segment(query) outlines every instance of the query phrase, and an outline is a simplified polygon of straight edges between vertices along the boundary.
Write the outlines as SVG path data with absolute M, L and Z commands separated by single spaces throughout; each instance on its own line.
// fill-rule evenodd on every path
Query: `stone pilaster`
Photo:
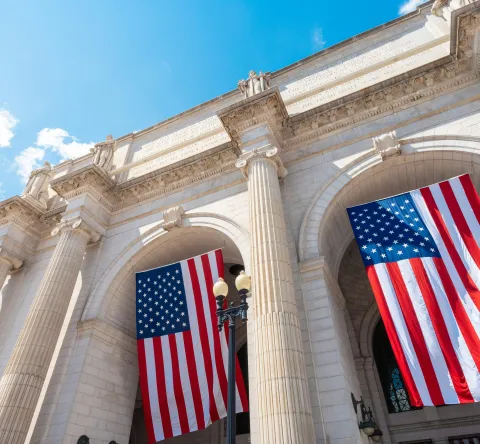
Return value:
M 286 174 L 275 147 L 248 153 L 240 158 L 237 164 L 248 177 L 248 184 L 250 205 L 251 257 L 252 282 L 254 286 L 252 300 L 254 316 L 248 327 L 254 329 L 254 343 L 256 359 L 256 392 L 258 423 L 258 440 L 252 441 L 264 444 L 309 444 L 314 442 L 313 424 L 299 320 L 296 306 L 291 265 L 289 261 L 287 238 L 279 181 L 279 177 Z
M 61 235 L 30 309 L 13 351 L 0 382 L 0 442 L 12 444 L 22 444 L 25 439 L 55 347 L 60 332 L 88 242 L 99 240 L 99 234 L 93 230 L 80 217 L 63 222 L 52 233 Z
M 358 427 L 359 420 L 353 408 L 351 397 L 352 392 L 358 399 L 361 394 L 352 351 L 350 344 L 345 317 L 344 307 L 345 301 L 342 293 L 323 258 L 316 258 L 300 263 L 300 269 L 305 310 L 308 326 L 312 340 L 312 355 L 319 399 L 322 412 L 324 435 L 324 440 L 330 444 L 354 444 L 367 443 L 366 435 L 362 435 Z

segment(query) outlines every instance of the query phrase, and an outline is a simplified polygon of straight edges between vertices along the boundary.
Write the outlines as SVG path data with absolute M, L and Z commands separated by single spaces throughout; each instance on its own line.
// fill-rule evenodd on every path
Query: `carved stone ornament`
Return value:
M 143 178 L 139 178 L 133 181 L 126 182 L 118 186 L 114 193 L 115 197 L 119 199 L 120 203 L 113 208 L 116 210 L 125 207 L 135 202 L 168 192 L 190 184 L 232 169 L 237 158 L 236 150 L 229 146 L 229 147 L 213 154 L 202 158 L 197 161 L 182 165 L 167 171 L 158 171 L 156 175 Z
M 0 225 L 4 225 L 12 223 L 24 230 L 28 233 L 38 238 L 42 237 L 43 233 L 48 227 L 43 220 L 43 216 L 47 213 L 46 209 L 32 202 L 33 198 L 29 199 L 26 199 L 19 196 L 14 196 L 0 203 Z
M 432 6 L 432 11 L 431 9 L 432 14 L 442 17 L 443 15 L 442 11 L 444 7 L 449 6 L 453 10 L 455 10 L 467 5 L 468 4 L 473 3 L 474 0 L 435 0 L 435 1 Z
M 32 171 L 28 182 L 21 196 L 27 198 L 31 198 L 36 201 L 37 201 L 45 208 L 47 207 L 48 199 L 48 191 L 49 185 L 51 178 L 51 165 L 49 162 L 45 162 L 43 167 Z
M 94 148 L 91 150 L 93 154 L 93 163 L 105 171 L 110 171 L 112 167 L 112 162 L 114 153 L 115 143 L 113 139 L 112 135 L 108 135 L 105 141 L 95 144 Z
M 101 168 L 96 165 L 92 164 L 78 170 L 56 179 L 51 182 L 51 187 L 62 197 L 67 200 L 75 196 L 88 192 L 96 196 L 99 201 L 109 209 L 111 209 L 115 202 L 111 192 L 115 186 L 113 179 Z
M 401 154 L 401 146 L 398 139 L 395 131 L 394 131 L 372 138 L 373 146 L 378 154 L 380 154 L 382 161 L 389 157 L 396 156 Z
M 376 91 L 372 93 L 371 88 L 362 97 L 361 92 L 353 94 L 351 100 L 348 96 L 329 104 L 325 104 L 304 113 L 291 117 L 283 128 L 284 148 L 289 149 L 299 146 L 335 131 L 358 125 L 365 120 L 409 106 L 423 100 L 428 100 L 435 96 L 449 92 L 476 79 L 480 73 L 480 55 L 475 52 L 474 40 L 475 30 L 480 26 L 480 13 L 477 9 L 461 15 L 452 20 L 452 26 L 451 35 L 457 37 L 453 42 L 450 60 L 440 66 L 435 63 L 428 64 L 423 72 L 417 72 L 408 79 L 393 80 L 387 87 L 384 82 L 378 85 Z
M 282 161 L 280 157 L 278 148 L 274 147 L 266 150 L 258 149 L 252 151 L 244 154 L 238 159 L 236 163 L 236 167 L 241 169 L 242 173 L 245 177 L 248 177 L 248 169 L 249 165 L 253 160 L 260 159 L 268 159 L 274 163 L 277 169 L 277 174 L 280 179 L 284 178 L 288 173 L 284 166 Z
M 181 229 L 184 215 L 184 210 L 182 206 L 177 206 L 172 208 L 168 209 L 163 212 L 163 217 L 164 221 L 162 225 L 162 228 L 167 231 L 177 227 Z
M 74 230 L 80 232 L 89 238 L 89 243 L 95 243 L 100 240 L 101 234 L 84 221 L 81 217 L 74 217 L 76 218 L 69 219 L 62 222 L 56 227 L 52 231 L 52 236 L 60 235 L 67 231 Z
M 287 124 L 289 117 L 284 103 L 277 88 L 273 88 L 243 102 L 237 103 L 219 111 L 217 115 L 221 120 L 234 145 L 238 150 L 241 143 L 241 134 L 245 131 L 253 127 L 266 122 L 279 144 L 283 139 L 282 134 L 282 130 Z
M 258 75 L 252 69 L 249 73 L 249 77 L 245 80 L 240 80 L 238 83 L 238 88 L 243 94 L 245 99 L 249 98 L 256 94 L 260 93 L 266 90 L 270 87 L 270 72 L 264 73 L 261 70 Z

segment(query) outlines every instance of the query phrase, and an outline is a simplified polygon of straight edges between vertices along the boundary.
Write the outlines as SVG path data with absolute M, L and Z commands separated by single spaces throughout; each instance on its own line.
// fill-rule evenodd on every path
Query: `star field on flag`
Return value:
M 137 280 L 137 338 L 147 338 L 186 331 L 190 329 L 190 324 L 187 309 L 187 304 L 180 264 L 179 263 L 144 272 L 141 277 Z

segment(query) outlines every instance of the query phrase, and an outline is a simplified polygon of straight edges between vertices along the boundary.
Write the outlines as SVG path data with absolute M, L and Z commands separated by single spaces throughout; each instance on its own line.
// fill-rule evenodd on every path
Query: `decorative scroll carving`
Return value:
M 28 182 L 21 197 L 31 198 L 39 202 L 43 207 L 47 208 L 48 198 L 48 190 L 51 177 L 51 165 L 49 162 L 45 162 L 43 167 L 32 171 Z
M 100 239 L 101 235 L 97 230 L 93 228 L 88 224 L 80 217 L 74 217 L 76 218 L 69 219 L 62 222 L 56 227 L 52 231 L 52 236 L 60 235 L 65 232 L 71 230 L 80 231 L 89 238 L 90 243 L 95 243 Z
M 237 161 L 235 165 L 238 168 L 240 168 L 244 176 L 248 178 L 248 167 L 251 162 L 256 159 L 264 158 L 269 159 L 275 163 L 277 169 L 277 173 L 279 178 L 284 178 L 288 173 L 284 166 L 282 161 L 279 155 L 279 150 L 275 147 L 265 150 L 257 149 L 247 153 L 243 154 Z
M 245 99 L 249 98 L 256 94 L 260 93 L 266 90 L 270 87 L 270 78 L 271 74 L 268 72 L 263 74 L 261 70 L 257 76 L 256 71 L 250 70 L 248 79 L 244 80 L 240 80 L 238 83 L 238 88 L 243 94 Z
M 395 131 L 393 131 L 388 133 L 381 135 L 372 139 L 374 148 L 381 157 L 383 161 L 384 160 L 389 157 L 395 156 L 401 154 L 401 146 L 398 139 Z
M 184 210 L 182 206 L 178 206 L 165 210 L 163 213 L 164 222 L 162 226 L 164 230 L 168 231 L 176 227 L 181 228 L 184 215 Z
M 111 169 L 115 145 L 112 135 L 107 135 L 106 140 L 102 142 L 95 144 L 94 148 L 91 150 L 93 154 L 93 163 L 103 170 L 108 171 Z

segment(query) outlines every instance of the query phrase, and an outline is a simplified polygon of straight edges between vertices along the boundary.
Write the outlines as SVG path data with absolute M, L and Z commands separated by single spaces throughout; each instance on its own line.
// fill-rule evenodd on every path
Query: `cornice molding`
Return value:
M 289 116 L 277 86 L 255 95 L 221 110 L 217 113 L 232 141 L 240 155 L 241 138 L 241 134 L 249 129 L 266 122 L 280 144 L 283 139 L 282 134 L 282 128 L 288 124 Z
M 237 151 L 231 144 L 224 149 L 220 151 L 168 170 L 159 170 L 157 174 L 144 179 L 138 178 L 132 183 L 128 182 L 119 185 L 113 190 L 112 195 L 116 197 L 116 202 L 111 211 L 116 211 L 147 199 L 174 191 L 175 190 L 183 187 L 234 169 L 235 162 L 237 159 Z
M 73 197 L 88 193 L 92 195 L 103 205 L 109 210 L 114 206 L 115 200 L 112 195 L 112 191 L 115 186 L 113 179 L 101 168 L 94 164 L 92 164 L 53 180 L 50 185 L 53 190 L 62 197 L 67 200 L 71 200 Z
M 300 145 L 314 141 L 329 133 L 352 126 L 382 114 L 400 109 L 411 104 L 436 95 L 445 93 L 476 79 L 480 72 L 480 56 L 475 51 L 477 45 L 475 41 L 476 30 L 480 25 L 480 1 L 452 14 L 452 34 L 451 55 L 440 60 L 398 76 L 375 86 L 323 105 L 292 117 L 282 131 L 286 149 L 292 149 Z
M 40 210 L 37 205 L 33 205 L 30 201 L 19 196 L 14 196 L 1 202 L 0 203 L 0 225 L 5 225 L 9 223 L 13 223 L 31 235 L 38 238 L 41 237 L 42 233 L 50 227 L 44 218 L 45 211 Z

